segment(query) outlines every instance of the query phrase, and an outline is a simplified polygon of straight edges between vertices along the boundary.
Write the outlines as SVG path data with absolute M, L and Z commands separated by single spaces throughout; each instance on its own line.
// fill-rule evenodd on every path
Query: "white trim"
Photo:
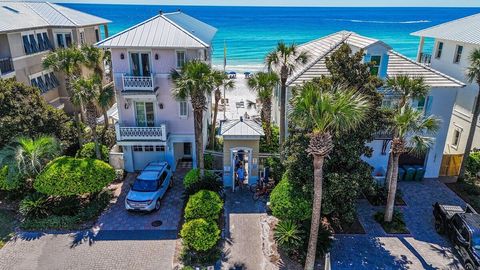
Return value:
M 40 76 L 44 76 L 45 74 L 49 74 L 53 72 L 55 72 L 51 69 L 45 69 L 47 70 L 43 70 L 39 72 L 31 74 L 28 76 L 31 81 L 32 78 L 36 78 Z
M 43 51 L 31 54 L 27 54 L 13 58 L 12 57 L 12 61 L 16 61 L 25 59 L 30 57 L 39 56 L 45 54 L 47 54 L 51 52 L 50 50 L 46 50 L 44 51 Z M 24 52 L 25 53 L 23 48 L 22 48 L 22 52 Z M 23 39 L 22 41 L 22 45 L 23 47 Z
M 70 34 L 71 38 L 71 43 L 72 45 L 75 44 L 73 36 L 73 33 L 71 29 L 54 29 L 52 30 L 55 47 L 56 48 L 64 48 L 68 47 L 66 40 L 66 34 Z M 58 34 L 62 35 L 64 40 L 65 44 L 66 47 L 60 47 L 58 44 L 58 40 L 57 35 L 60 35 Z
M 463 128 L 459 126 L 454 123 L 454 128 L 452 140 L 450 144 L 450 148 L 451 147 L 456 150 L 457 150 L 459 145 L 461 141 L 463 130 Z M 456 144 L 453 144 L 453 140 L 455 139 L 455 132 L 458 132 L 458 139 Z
M 184 54 L 184 65 L 187 61 L 187 50 L 185 49 L 176 49 L 175 52 L 175 68 L 176 70 L 180 70 L 182 67 L 183 66 L 179 66 L 178 59 L 178 54 L 179 52 L 183 52 Z
M 188 101 L 178 101 L 178 115 L 180 119 L 187 119 L 189 115 L 189 106 Z M 181 114 L 181 109 L 182 103 L 184 103 L 186 107 L 186 114 L 184 115 Z
M 131 54 L 134 53 L 135 53 L 139 54 L 139 65 L 141 65 L 141 54 L 148 53 L 149 57 L 150 75 L 151 76 L 153 76 L 154 73 L 152 69 L 153 69 L 152 58 L 153 51 L 151 50 L 127 50 L 127 51 L 129 74 L 133 75 L 132 72 Z M 139 75 L 142 76 L 144 75 Z

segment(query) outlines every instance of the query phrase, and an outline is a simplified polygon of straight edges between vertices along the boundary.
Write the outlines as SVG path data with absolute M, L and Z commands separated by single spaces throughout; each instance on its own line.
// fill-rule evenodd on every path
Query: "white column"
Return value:
M 420 62 L 421 60 L 422 55 L 423 51 L 424 43 L 425 39 L 422 35 L 422 37 L 420 37 L 420 40 L 417 53 L 417 62 Z

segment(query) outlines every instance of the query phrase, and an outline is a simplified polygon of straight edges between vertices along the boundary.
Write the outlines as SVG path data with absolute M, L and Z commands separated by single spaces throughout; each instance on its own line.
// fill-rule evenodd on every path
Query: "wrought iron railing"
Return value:
M 154 84 L 153 75 L 147 76 L 136 76 L 122 75 L 123 86 L 123 90 L 126 91 L 153 91 L 154 89 Z
M 130 127 L 120 126 L 117 122 L 116 129 L 117 141 L 134 140 L 155 140 L 166 141 L 167 139 L 166 124 L 161 124 L 160 126 L 152 127 Z
M 430 54 L 425 53 L 421 53 L 420 56 L 420 63 L 424 64 L 428 66 L 430 66 L 431 62 L 432 55 Z
M 3 58 L 1 59 L 0 60 L 0 75 L 3 74 L 5 74 L 14 71 L 13 62 L 12 63 L 12 58 Z

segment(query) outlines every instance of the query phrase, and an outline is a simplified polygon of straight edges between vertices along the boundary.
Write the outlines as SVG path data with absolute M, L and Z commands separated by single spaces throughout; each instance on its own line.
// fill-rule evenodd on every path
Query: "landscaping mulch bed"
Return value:
M 470 205 L 478 212 L 480 212 L 480 194 L 479 194 L 475 192 L 475 188 L 473 188 L 469 185 L 465 183 L 460 182 L 456 182 L 454 183 L 446 183 L 445 185 L 449 188 L 458 196 L 463 200 Z
M 377 196 L 365 195 L 367 196 L 365 196 L 369 203 L 374 206 L 385 206 L 387 198 L 380 198 Z M 401 196 L 396 196 L 395 202 L 395 206 L 407 206 L 406 202 L 405 202 Z
M 336 234 L 366 234 L 365 230 L 362 225 L 357 216 L 355 216 L 355 220 L 350 224 L 341 223 L 338 219 L 330 217 L 326 219 L 327 226 Z
M 403 215 L 399 212 L 394 212 L 394 216 L 393 217 L 392 222 L 388 223 L 384 222 L 383 219 L 384 211 L 379 211 L 381 212 L 377 212 L 374 216 L 374 219 L 380 224 L 386 233 L 391 234 L 410 234 L 410 233 L 403 219 Z

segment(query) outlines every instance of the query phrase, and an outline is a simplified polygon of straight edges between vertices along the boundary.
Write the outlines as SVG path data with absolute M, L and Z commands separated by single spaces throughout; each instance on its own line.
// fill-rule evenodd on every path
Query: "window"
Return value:
M 95 33 L 96 41 L 99 42 L 100 40 L 100 34 L 99 29 L 95 29 Z
M 176 65 L 179 69 L 183 67 L 186 61 L 186 55 L 185 51 L 177 51 L 176 54 Z
M 440 42 L 437 44 L 437 48 L 435 56 L 437 58 L 441 58 L 442 53 L 444 44 L 442 43 L 444 42 Z
M 140 127 L 153 127 L 155 122 L 154 119 L 154 106 L 153 102 L 135 102 L 135 107 L 136 125 Z
M 425 97 L 423 97 L 417 100 L 417 110 L 422 111 L 424 110 L 425 106 L 425 101 L 426 101 Z
M 167 177 L 168 173 L 164 171 L 161 175 L 159 179 L 159 183 L 158 185 L 160 188 L 163 184 L 163 183 Z
M 62 48 L 70 47 L 72 44 L 72 38 L 71 33 L 57 33 L 56 36 L 57 43 L 57 47 Z
M 188 103 L 185 101 L 180 101 L 179 104 L 179 117 L 182 118 L 187 118 L 188 116 Z
M 148 146 L 144 146 L 144 151 L 147 152 L 153 152 L 154 151 L 154 147 L 151 145 L 146 145 Z
M 42 94 L 47 92 L 52 89 L 60 85 L 59 84 L 59 83 L 53 72 L 43 72 L 39 74 L 41 75 L 36 75 L 31 77 L 31 85 L 40 89 Z
M 151 75 L 150 70 L 150 54 L 148 53 L 130 53 L 130 58 L 131 74 L 134 76 L 149 76 Z
M 454 129 L 454 132 L 452 140 L 452 146 L 456 148 L 458 147 L 460 141 L 461 135 L 462 130 L 458 127 Z
M 140 145 L 134 145 L 133 147 L 133 151 L 136 152 L 142 152 L 143 151 L 143 147 Z
M 85 42 L 85 35 L 84 31 L 80 31 L 79 35 L 80 37 L 80 43 L 82 46 Z
M 51 48 L 47 33 L 45 32 L 29 32 L 31 33 L 22 35 L 22 39 L 25 53 L 28 54 L 26 55 L 31 54 L 43 51 L 48 50 Z
M 463 50 L 463 46 L 458 45 L 456 49 L 454 60 L 454 63 L 458 63 L 460 62 Z
M 161 145 L 157 145 L 155 149 L 155 151 L 160 152 L 165 152 L 165 146 Z
M 184 155 L 186 156 L 190 156 L 191 154 L 191 149 L 192 151 L 191 146 L 192 146 L 191 143 L 187 142 L 188 143 L 184 143 Z
M 29 37 L 29 39 L 31 50 L 33 53 L 39 52 L 39 49 L 36 41 L 35 36 L 34 34 L 30 34 Z
M 371 62 L 372 66 L 370 68 L 370 73 L 375 76 L 377 76 L 379 73 L 381 60 L 381 56 L 372 56 L 371 58 Z

